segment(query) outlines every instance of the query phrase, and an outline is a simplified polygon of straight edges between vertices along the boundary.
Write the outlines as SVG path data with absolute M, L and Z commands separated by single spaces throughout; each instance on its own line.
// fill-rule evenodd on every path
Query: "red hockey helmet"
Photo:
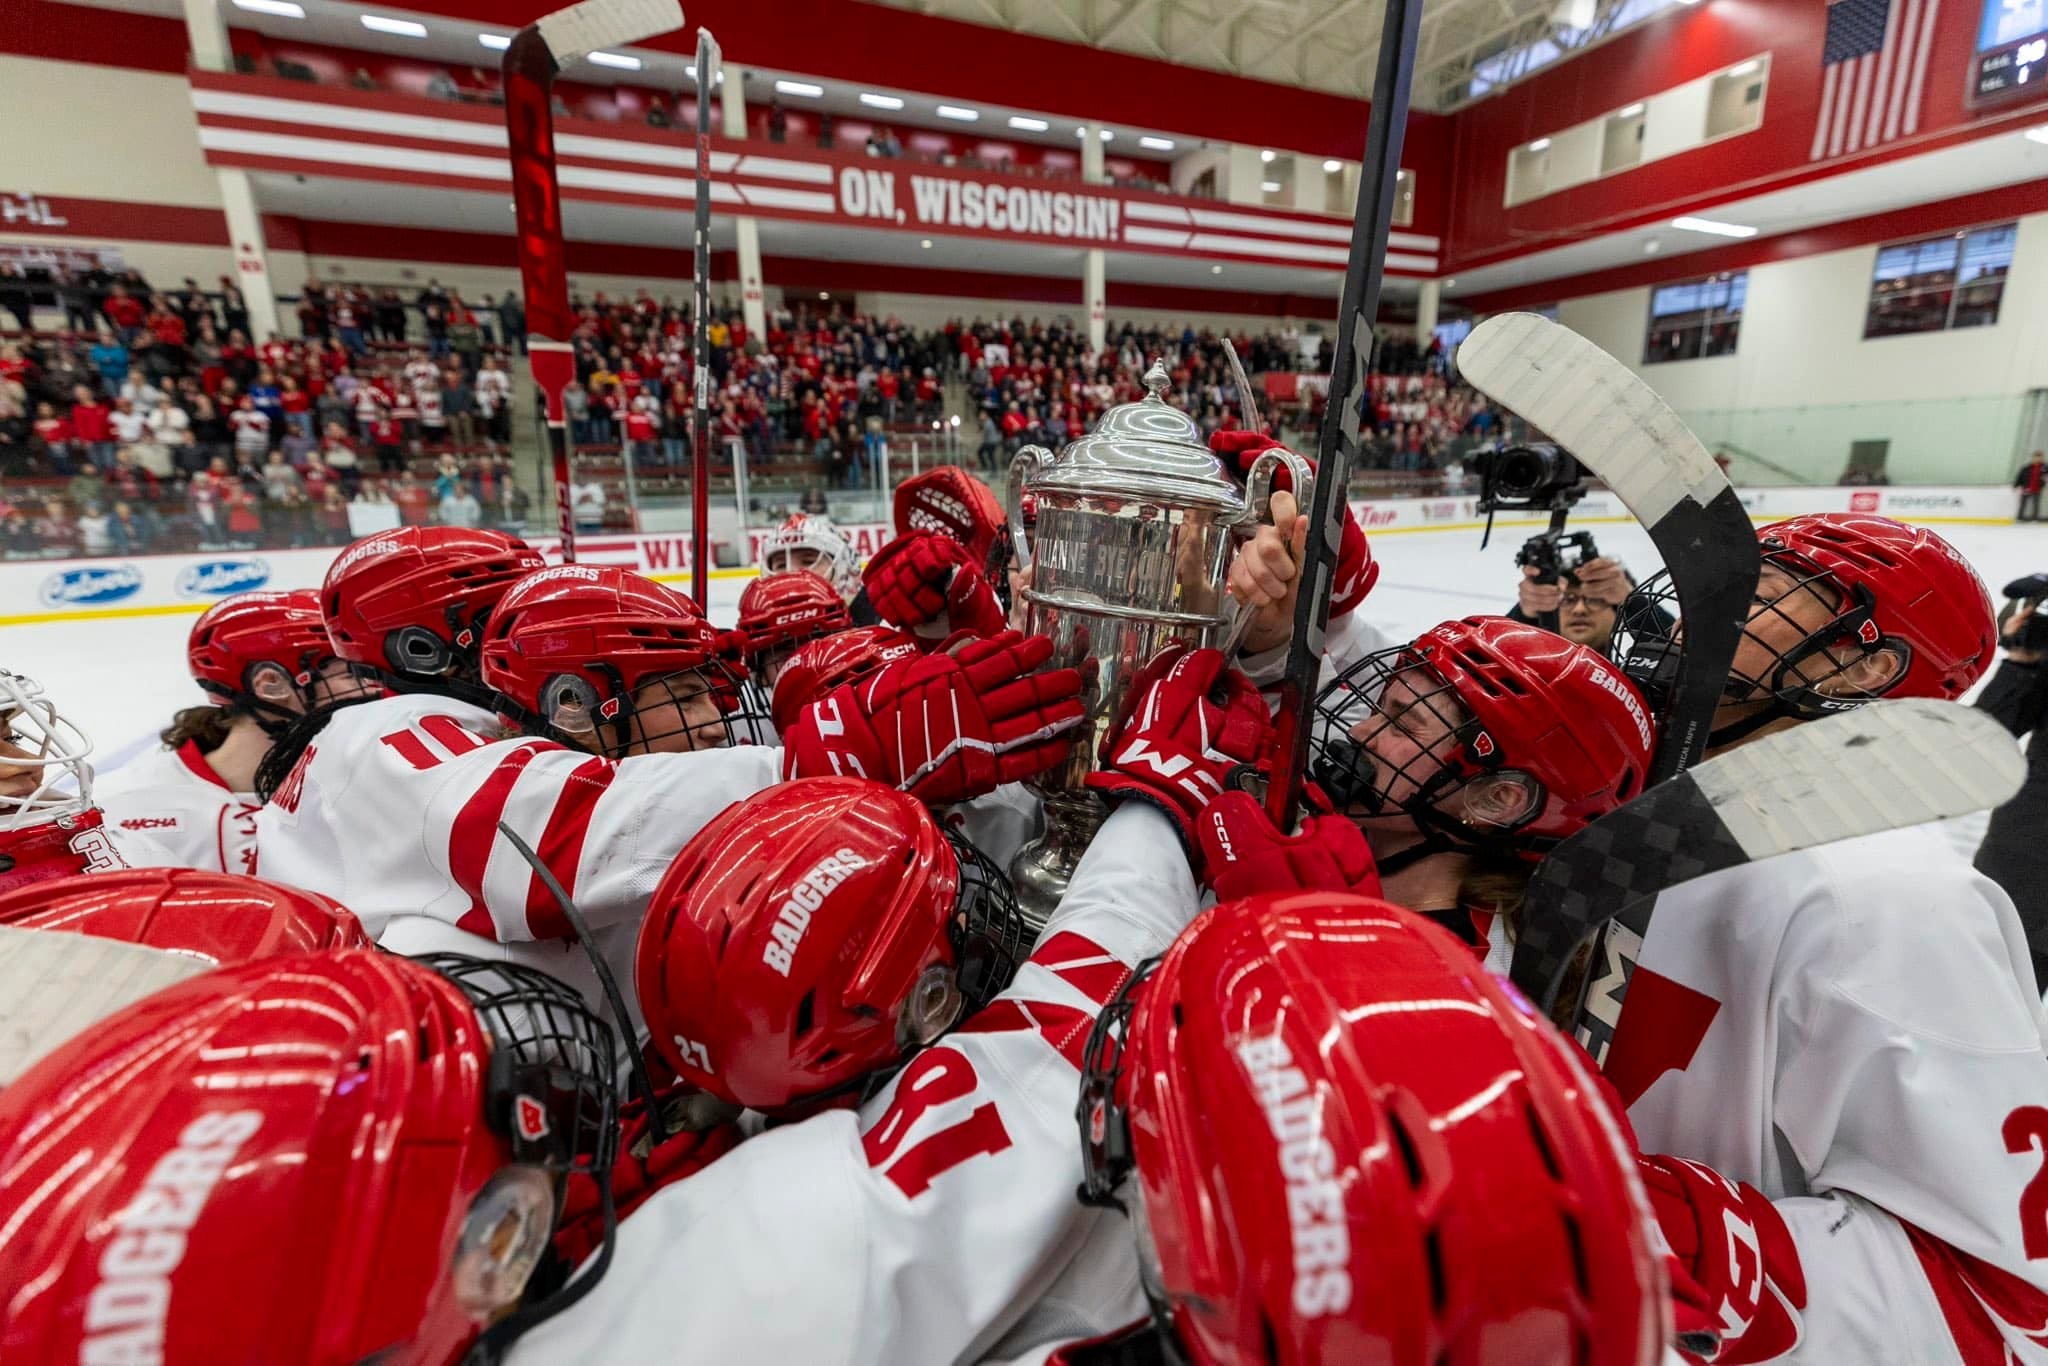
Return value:
M 449 957 L 417 961 L 365 950 L 271 958 L 205 973 L 146 997 L 70 1038 L 0 1094 L 0 1203 L 18 1222 L 0 1248 L 0 1280 L 13 1288 L 0 1327 L 0 1354 L 11 1360 L 85 1360 L 146 1344 L 152 1360 L 449 1363 L 521 1298 L 550 1237 L 559 1180 L 573 1167 L 610 1179 L 616 1040 L 573 992 L 530 968 Z M 488 1329 L 499 1345 L 562 1305 L 559 1291 Z M 294 1267 L 266 1296 L 249 1297 L 248 1267 L 260 1263 Z
M 838 687 L 862 679 L 889 663 L 919 652 L 918 642 L 909 635 L 892 627 L 874 626 L 845 629 L 799 647 L 781 668 L 774 685 L 771 713 L 778 732 L 785 732 L 794 724 L 805 706 L 825 696 Z
M 471 671 L 485 619 L 514 582 L 545 563 L 523 540 L 498 531 L 441 526 L 396 528 L 371 535 L 346 548 L 329 566 L 319 597 L 333 649 L 339 657 L 380 673 L 415 679 L 442 679 Z
M 656 749 L 698 749 L 754 740 L 749 720 L 740 708 L 741 680 L 720 657 L 720 636 L 690 599 L 631 571 L 615 567 L 564 565 L 530 573 L 502 597 L 487 627 L 481 653 L 482 680 L 503 695 L 530 725 L 613 757 Z M 681 744 L 660 743 L 680 735 Z
M 286 724 L 294 716 L 333 698 L 338 681 L 324 675 L 343 670 L 328 635 L 317 591 L 303 589 L 288 591 L 260 590 L 233 595 L 209 607 L 195 622 L 187 642 L 188 665 L 194 681 L 220 705 L 243 707 L 261 720 Z M 347 679 L 338 690 L 351 695 L 358 685 Z M 297 698 L 297 708 L 281 705 L 287 697 Z
M 749 670 L 764 688 L 773 689 L 776 672 L 792 651 L 807 642 L 850 628 L 854 624 L 845 602 L 836 589 L 816 575 L 782 574 L 755 578 L 741 594 L 737 628 L 744 640 Z
M 1002 874 L 964 838 L 943 831 L 923 804 L 879 782 L 834 776 L 781 783 L 726 809 L 678 853 L 652 898 L 638 941 L 636 990 L 656 1047 L 684 1081 L 730 1102 L 772 1114 L 857 1093 L 863 1082 L 928 1043 L 1002 990 L 1029 949 L 1030 935 Z
M 1668 1338 L 1668 1289 L 1629 1142 L 1572 1046 L 1454 938 L 1417 916 L 1369 897 L 1296 893 L 1225 902 L 1205 914 L 1101 1012 L 1087 1045 L 1078 1109 L 1087 1201 L 1129 1206 L 1144 1286 L 1157 1320 L 1190 1363 L 1375 1362 L 1398 1366 L 1488 1360 L 1527 1366 L 1654 1366 Z
M 1883 696 L 1957 699 L 1992 666 L 1997 640 L 1995 612 L 1985 584 L 1959 552 L 1935 532 L 1876 515 L 1831 513 L 1803 516 L 1765 526 L 1757 532 L 1766 565 L 1780 570 L 1793 581 L 1779 602 L 1806 585 L 1825 585 L 1833 600 L 1834 616 L 1791 650 L 1779 654 L 1769 677 L 1745 679 L 1806 716 L 1819 716 Z M 1808 662 L 1832 645 L 1867 655 L 1891 649 L 1901 655 L 1903 666 L 1873 690 L 1846 692 L 1827 685 L 1842 666 L 1816 670 Z M 1779 610 L 1775 602 L 1752 612 L 1751 639 L 1759 614 Z
M 988 485 L 960 466 L 939 465 L 898 485 L 893 498 L 894 530 L 899 537 L 915 530 L 945 535 L 967 548 L 971 562 L 987 570 L 1000 539 L 1007 534 L 1007 519 L 1002 505 Z
M 43 883 L 0 896 L 0 925 L 74 932 L 149 946 L 226 965 L 287 953 L 366 947 L 373 945 L 354 915 L 326 896 L 241 875 L 182 868 L 150 868 L 113 871 Z
M 1500 617 L 1478 616 L 1436 626 L 1406 646 L 1380 651 L 1358 662 L 1324 688 L 1317 700 L 1314 773 L 1329 795 L 1356 815 L 1406 814 L 1426 833 L 1455 845 L 1536 856 L 1641 791 L 1656 742 L 1649 711 L 1635 687 L 1611 660 L 1549 631 Z M 1476 784 L 1484 776 L 1504 778 L 1506 783 Z

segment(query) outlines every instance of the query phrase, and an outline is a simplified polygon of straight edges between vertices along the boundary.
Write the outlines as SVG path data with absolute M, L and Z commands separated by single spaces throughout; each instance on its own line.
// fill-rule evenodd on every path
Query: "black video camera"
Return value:
M 1585 562 L 1598 558 L 1599 552 L 1591 533 L 1586 531 L 1569 532 L 1550 530 L 1530 538 L 1517 553 L 1515 563 L 1520 567 L 1535 566 L 1539 571 L 1534 582 L 1555 585 L 1565 573 L 1574 574 Z
M 2038 610 L 2044 599 L 2048 599 L 2048 574 L 2035 574 L 2009 582 L 2003 590 L 2008 602 L 1999 614 L 2000 643 L 2008 649 L 2048 650 L 2048 622 Z M 2017 633 L 2009 637 L 2006 633 L 2007 623 L 2023 607 L 2035 608 L 2037 612 L 2023 624 Z
M 1545 509 L 1554 511 L 1574 505 L 1585 493 L 1585 471 L 1569 452 L 1552 443 L 1543 442 L 1499 447 L 1477 452 L 1473 458 L 1481 481 L 1479 510 L 1490 514 L 1497 509 Z

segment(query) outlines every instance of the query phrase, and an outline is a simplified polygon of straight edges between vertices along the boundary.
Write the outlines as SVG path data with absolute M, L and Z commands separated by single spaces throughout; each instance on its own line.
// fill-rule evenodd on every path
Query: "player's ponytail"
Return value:
M 196 742 L 202 752 L 211 752 L 226 742 L 234 723 L 243 714 L 235 707 L 210 704 L 203 704 L 182 709 L 175 714 L 172 723 L 160 732 L 160 739 L 165 748 L 178 749 L 189 741 Z
M 297 716 L 279 732 L 254 773 L 254 791 L 260 800 L 267 804 L 296 766 L 299 760 L 333 715 L 344 708 L 379 699 L 380 693 L 370 692 L 322 705 Z

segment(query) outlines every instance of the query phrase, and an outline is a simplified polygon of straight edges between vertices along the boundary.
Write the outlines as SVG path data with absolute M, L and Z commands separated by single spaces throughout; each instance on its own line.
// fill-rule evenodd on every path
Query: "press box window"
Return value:
M 1660 287 L 1652 291 L 1649 323 L 1644 355 L 1645 364 L 1729 355 L 1736 351 L 1746 293 L 1747 271 L 1722 274 Z
M 2007 223 L 1879 248 L 1866 315 L 1865 339 L 1996 324 L 2016 242 L 2016 223 Z

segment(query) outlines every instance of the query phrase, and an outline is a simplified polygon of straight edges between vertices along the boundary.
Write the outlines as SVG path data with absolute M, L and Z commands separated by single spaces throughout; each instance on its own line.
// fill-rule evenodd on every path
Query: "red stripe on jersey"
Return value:
M 2017 1333 L 2037 1345 L 2048 1346 L 2048 1293 L 2005 1270 L 1952 1247 L 1904 1220 L 1899 1221 L 1929 1282 L 1964 1366 L 2007 1366 L 2011 1355 L 1993 1314 Z
M 958 1033 L 994 1033 L 1034 1029 L 1079 1072 L 1083 1065 L 1086 1043 L 1092 1028 L 1093 1016 L 1074 1007 L 1044 1002 L 1023 1002 L 1010 997 L 992 1003 L 958 1028 Z
M 501 938 L 483 898 L 483 883 L 490 857 L 499 837 L 497 827 L 521 772 L 537 753 L 551 747 L 545 742 L 537 741 L 522 743 L 507 754 L 464 804 L 452 824 L 450 836 L 450 874 L 460 888 L 472 897 L 471 906 L 457 919 L 458 927 L 492 940 Z
M 595 756 L 570 773 L 538 844 L 537 854 L 573 901 L 576 894 L 576 877 L 582 851 L 596 803 L 607 790 L 617 769 L 609 760 Z M 573 938 L 573 931 L 541 879 L 536 874 L 531 881 L 527 909 L 528 929 L 535 939 Z
M 1030 961 L 1052 972 L 1099 1005 L 1105 1005 L 1112 999 L 1131 973 L 1131 968 L 1099 945 L 1077 933 L 1061 931 L 1032 954 Z

